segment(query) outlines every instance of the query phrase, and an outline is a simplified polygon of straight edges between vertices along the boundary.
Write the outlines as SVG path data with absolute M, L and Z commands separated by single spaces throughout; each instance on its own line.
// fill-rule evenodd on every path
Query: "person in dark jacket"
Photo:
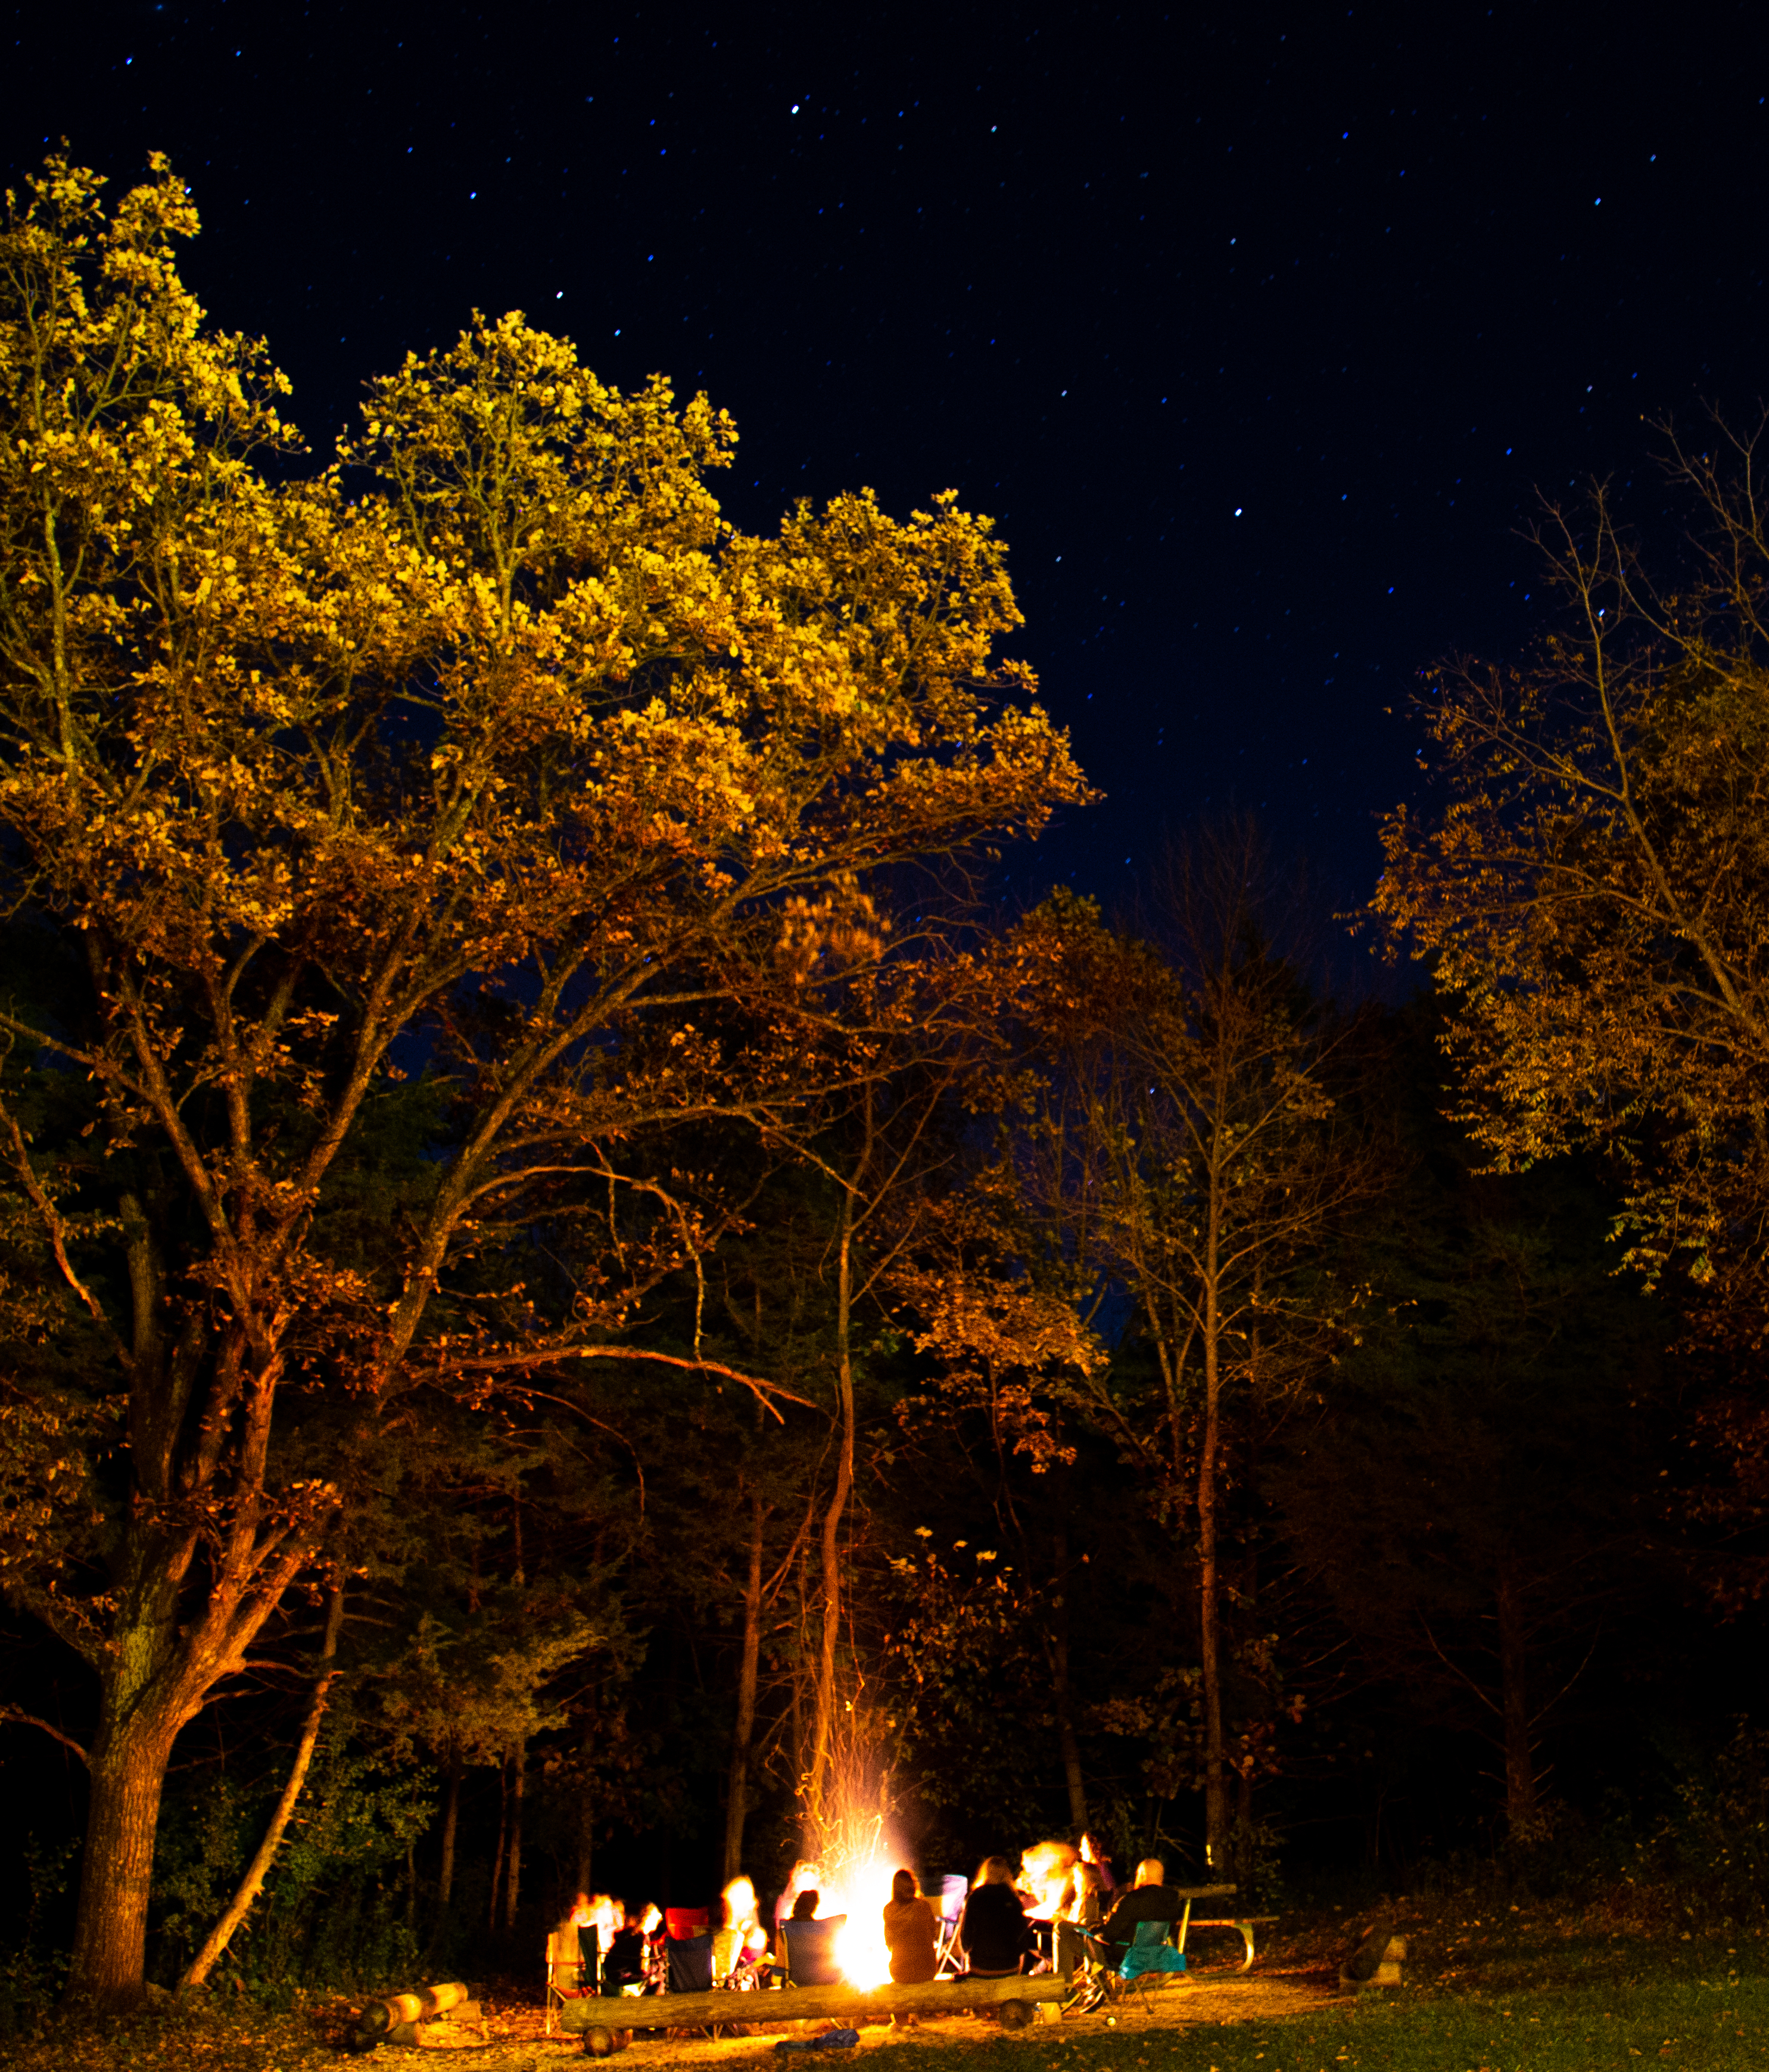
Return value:
M 1137 1866 L 1135 1886 L 1117 1899 L 1090 1945 L 1090 1950 L 1108 1969 L 1116 1969 L 1135 1938 L 1136 1923 L 1145 1921 L 1176 1922 L 1184 1910 L 1184 1901 L 1177 1892 L 1165 1883 L 1165 1868 L 1160 1860 L 1151 1857 Z
M 967 1974 L 980 1976 L 1003 1976 L 1016 1973 L 1032 1938 L 1019 1897 L 1013 1889 L 1012 1866 L 1005 1858 L 991 1856 L 980 1867 L 975 1883 L 965 1903 L 954 1945 L 965 1959 Z

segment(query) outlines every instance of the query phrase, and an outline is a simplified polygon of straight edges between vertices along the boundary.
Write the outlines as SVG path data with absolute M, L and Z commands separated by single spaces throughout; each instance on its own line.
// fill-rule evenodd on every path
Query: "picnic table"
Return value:
M 1254 1928 L 1276 1920 L 1276 1915 L 1262 1916 L 1223 1914 L 1207 1917 L 1193 1914 L 1194 1901 L 1233 1898 L 1239 1890 L 1236 1883 L 1220 1884 L 1173 1888 L 1184 1903 L 1182 1918 L 1176 1925 L 1176 1943 L 1180 1952 L 1184 1953 L 1188 1930 L 1194 1928 L 1233 1928 L 1242 1937 L 1246 1954 L 1241 1969 L 1250 1970 L 1255 1956 Z

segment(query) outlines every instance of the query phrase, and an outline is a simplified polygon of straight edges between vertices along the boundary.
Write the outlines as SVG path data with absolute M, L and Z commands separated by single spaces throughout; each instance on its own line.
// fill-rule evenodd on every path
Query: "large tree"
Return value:
M 949 497 L 899 524 L 864 493 L 790 513 L 773 539 L 737 534 L 706 487 L 736 434 L 702 397 L 679 408 L 662 378 L 622 395 L 514 314 L 371 384 L 361 430 L 325 471 L 302 475 L 264 348 L 211 329 L 179 278 L 174 243 L 198 228 L 186 191 L 163 161 L 107 216 L 95 175 L 55 158 L 7 208 L 0 260 L 0 848 L 18 980 L 0 1014 L 10 1043 L 0 1115 L 8 1281 L 1 1567 L 9 1593 L 82 1655 L 96 1679 L 88 1835 L 69 1992 L 101 2004 L 137 1995 L 160 1789 L 173 1745 L 319 1549 L 340 1503 L 351 1432 L 435 1391 L 469 1398 L 550 1363 L 647 1353 L 622 1334 L 636 1297 L 715 1237 L 726 1211 L 668 1152 L 684 1125 L 774 1128 L 824 1079 L 866 1068 L 806 1037 L 823 983 L 876 951 L 856 915 L 877 872 L 1038 824 L 1082 784 L 1025 672 L 991 656 L 1016 617 L 999 544 Z M 367 1144 L 417 1076 L 436 1101 L 423 1178 L 367 1233 L 359 1226 Z
M 1430 749 L 1422 758 L 1441 804 L 1425 816 L 1397 808 L 1383 829 L 1387 863 L 1373 906 L 1388 940 L 1429 961 L 1452 1013 L 1446 1041 L 1462 1066 L 1461 1116 L 1499 1170 L 1520 1169 L 1573 1146 L 1597 1147 L 1619 1162 L 1628 1196 L 1622 1221 L 1633 1261 L 1652 1279 L 1674 1267 L 1706 1285 L 1731 1332 L 1755 1340 L 1764 1330 L 1769 1246 L 1769 521 L 1756 471 L 1761 435 L 1740 440 L 1715 423 L 1703 450 L 1673 443 L 1668 475 L 1696 519 L 1672 579 L 1651 575 L 1604 491 L 1584 514 L 1550 510 L 1540 535 L 1561 613 L 1537 652 L 1518 665 L 1459 662 L 1433 672 L 1420 707 Z

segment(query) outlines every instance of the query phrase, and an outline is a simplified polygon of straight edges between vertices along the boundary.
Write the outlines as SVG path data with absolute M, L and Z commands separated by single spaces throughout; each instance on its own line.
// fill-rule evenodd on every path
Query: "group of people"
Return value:
M 1043 1963 L 1063 1973 L 1115 1968 L 1134 1940 L 1138 1922 L 1176 1920 L 1182 1901 L 1165 1881 L 1164 1865 L 1154 1857 L 1139 1864 L 1133 1887 L 1121 1891 L 1109 1856 L 1090 1834 L 1074 1844 L 1047 1841 L 1024 1852 L 1017 1875 L 1008 1858 L 991 1855 L 979 1868 L 948 1944 L 942 1947 L 942 1918 L 908 1868 L 896 1871 L 882 1918 L 891 1980 L 901 1984 L 932 1981 L 943 1968 L 975 1976 L 1006 1976 Z M 821 1921 L 821 1868 L 807 1859 L 797 1863 L 765 1923 L 753 1880 L 740 1876 L 725 1886 L 716 1906 L 693 1924 L 711 1937 L 711 1975 L 718 1985 L 823 1983 L 815 1971 L 835 1977 L 830 1938 L 799 1930 L 802 1922 L 833 1930 L 839 1922 Z M 618 1995 L 669 1990 L 668 1922 L 656 1905 L 648 1905 L 631 1919 L 618 1897 L 581 1893 L 554 1937 L 554 1964 L 575 1969 L 583 1991 Z
M 1139 1864 L 1132 1887 L 1122 1889 L 1109 1856 L 1090 1835 L 1083 1834 L 1078 1844 L 1048 1841 L 1024 1853 L 1017 1881 L 1006 1858 L 985 1859 L 965 1902 L 954 1945 L 971 1975 L 1005 1975 L 1042 1961 L 1064 1975 L 1090 1971 L 1098 1975 L 1118 1968 L 1135 1940 L 1141 1921 L 1172 1922 L 1179 1918 L 1184 1900 L 1166 1881 L 1165 1867 L 1158 1857 Z

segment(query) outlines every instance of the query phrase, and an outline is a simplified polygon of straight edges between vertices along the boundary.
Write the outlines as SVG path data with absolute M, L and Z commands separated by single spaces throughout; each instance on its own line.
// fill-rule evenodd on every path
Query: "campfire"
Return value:
M 836 1957 L 844 1977 L 853 1985 L 866 1989 L 889 1981 L 889 1956 L 884 1934 L 882 1910 L 890 1897 L 892 1876 L 899 1862 L 879 1853 L 848 1865 L 834 1877 L 834 1891 L 825 1890 L 823 1909 L 827 1914 L 847 1914 L 848 1920 L 836 1942 Z
M 826 1820 L 818 1854 L 820 1918 L 846 1914 L 847 1923 L 835 1940 L 835 1957 L 845 1980 L 865 1989 L 889 1982 L 889 1954 L 884 1936 L 883 1910 L 890 1898 L 893 1873 L 909 1860 L 898 1837 L 886 1827 L 885 1795 L 876 1778 L 856 1778 L 833 1803 L 832 1816 Z

